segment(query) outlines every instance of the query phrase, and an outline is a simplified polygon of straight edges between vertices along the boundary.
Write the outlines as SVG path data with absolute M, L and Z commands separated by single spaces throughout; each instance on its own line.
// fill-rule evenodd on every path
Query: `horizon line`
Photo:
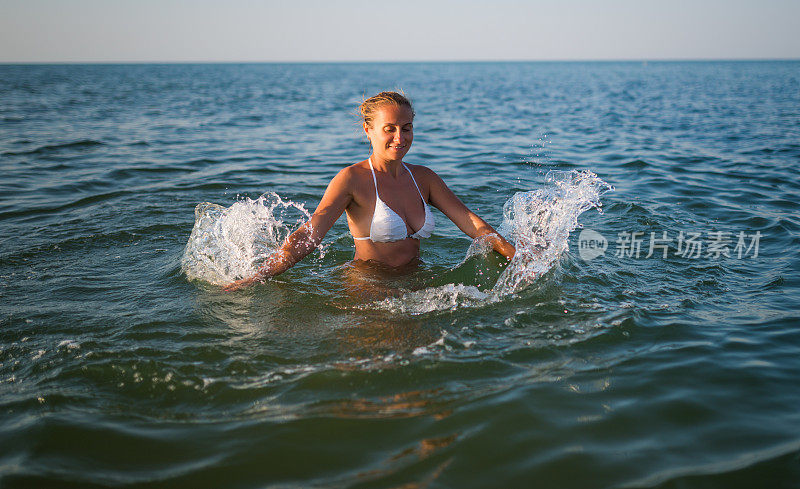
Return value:
M 601 63 L 628 62 L 637 63 L 660 62 L 718 62 L 722 61 L 737 62 L 782 61 L 800 61 L 800 57 L 791 58 L 779 57 L 748 58 L 744 57 L 696 58 L 677 58 L 612 58 L 590 59 L 581 58 L 569 59 L 488 59 L 414 60 L 282 60 L 117 60 L 92 60 L 28 61 L 0 61 L 0 65 L 109 65 L 190 64 L 395 64 L 454 63 L 577 63 L 596 62 Z

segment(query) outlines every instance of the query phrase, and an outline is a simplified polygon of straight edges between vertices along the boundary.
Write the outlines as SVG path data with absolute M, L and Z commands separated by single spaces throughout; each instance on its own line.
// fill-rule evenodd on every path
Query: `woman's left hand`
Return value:
M 235 281 L 229 284 L 223 288 L 224 291 L 229 292 L 235 291 L 240 289 L 251 285 L 256 282 L 263 282 L 259 274 L 256 274 L 255 276 Z

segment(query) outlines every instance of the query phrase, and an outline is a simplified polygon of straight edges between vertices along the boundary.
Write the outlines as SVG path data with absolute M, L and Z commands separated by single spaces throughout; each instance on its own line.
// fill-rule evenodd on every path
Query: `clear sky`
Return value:
M 0 0 L 0 62 L 290 61 L 534 60 L 714 59 L 800 58 L 800 0 L 674 0 L 670 1 L 630 0 L 527 0 L 462 1 L 450 0 L 338 0 Z

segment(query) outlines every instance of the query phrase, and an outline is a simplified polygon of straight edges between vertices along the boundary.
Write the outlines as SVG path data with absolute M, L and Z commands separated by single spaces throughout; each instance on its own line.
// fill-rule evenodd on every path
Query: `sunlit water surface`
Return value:
M 696 62 L 688 63 L 553 63 L 258 65 L 0 66 L 0 487 L 558 487 L 766 487 L 795 487 L 800 479 L 800 316 L 799 259 L 800 62 Z M 415 141 L 406 161 L 433 167 L 465 203 L 515 242 L 520 252 L 509 265 L 438 214 L 436 235 L 424 241 L 421 265 L 401 272 L 352 264 L 353 243 L 343 218 L 329 232 L 321 248 L 287 273 L 260 286 L 228 294 L 218 285 L 247 274 L 312 212 L 332 175 L 369 154 L 354 113 L 362 95 L 401 86 L 416 104 Z

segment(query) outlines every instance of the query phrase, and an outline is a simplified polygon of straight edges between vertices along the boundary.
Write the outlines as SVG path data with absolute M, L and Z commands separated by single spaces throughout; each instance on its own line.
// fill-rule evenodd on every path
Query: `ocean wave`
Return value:
M 79 140 L 70 142 L 55 144 L 44 145 L 30 150 L 15 152 L 14 151 L 4 152 L 3 156 L 28 155 L 44 154 L 64 150 L 78 150 L 97 147 L 98 146 L 103 146 L 106 144 L 99 141 L 88 139 Z

